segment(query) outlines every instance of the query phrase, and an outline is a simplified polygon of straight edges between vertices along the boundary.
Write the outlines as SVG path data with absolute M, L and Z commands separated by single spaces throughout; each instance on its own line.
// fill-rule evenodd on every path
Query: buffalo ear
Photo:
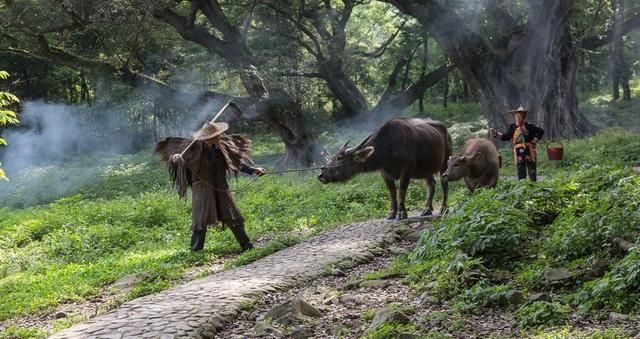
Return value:
M 367 159 L 374 153 L 375 149 L 373 146 L 369 146 L 355 152 L 354 153 L 354 160 L 357 162 L 363 162 Z

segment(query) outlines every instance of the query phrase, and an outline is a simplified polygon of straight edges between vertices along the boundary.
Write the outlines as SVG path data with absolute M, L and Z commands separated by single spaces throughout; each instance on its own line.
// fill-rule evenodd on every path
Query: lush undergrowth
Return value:
M 566 161 L 559 166 L 542 162 L 540 172 L 547 177 L 539 182 L 501 180 L 495 189 L 482 189 L 473 194 L 457 194 L 448 214 L 439 221 L 434 229 L 424 234 L 406 266 L 411 280 L 420 290 L 426 290 L 441 299 L 451 300 L 454 306 L 452 312 L 473 313 L 488 308 L 502 308 L 513 314 L 513 321 L 524 329 L 541 326 L 556 326 L 568 323 L 569 316 L 580 317 L 606 318 L 612 312 L 627 314 L 633 319 L 640 310 L 640 203 L 640 176 L 630 168 L 640 162 L 640 135 L 616 130 L 607 130 L 589 139 L 572 141 L 565 144 Z M 615 238 L 623 239 L 636 246 L 622 250 L 616 243 Z M 503 169 L 502 175 L 516 172 L 510 165 Z
M 181 281 L 190 270 L 232 254 L 235 258 L 226 265 L 242 265 L 339 224 L 384 216 L 388 207 L 387 193 L 378 174 L 362 175 L 343 185 L 320 185 L 314 173 L 265 176 L 252 183 L 245 177 L 230 180 L 233 187 L 247 187 L 234 195 L 247 221 L 249 235 L 260 244 L 258 248 L 241 254 L 231 232 L 211 230 L 203 253 L 193 253 L 188 250 L 190 215 L 190 201 L 182 201 L 169 189 L 166 171 L 146 152 L 137 155 L 83 158 L 53 166 L 33 169 L 0 186 L 0 309 L 0 337 L 41 337 L 47 333 L 39 329 L 8 326 L 16 319 L 26 316 L 50 313 L 59 304 L 87 299 L 110 290 L 112 283 L 125 276 L 141 272 L 145 278 L 117 302 L 168 288 Z M 461 312 L 502 305 L 505 297 L 517 291 L 527 294 L 536 291 L 546 291 L 559 296 L 551 301 L 511 307 L 516 320 L 524 326 L 560 323 L 567 317 L 567 306 L 576 307 L 587 314 L 598 314 L 597 310 L 625 312 L 637 311 L 639 263 L 637 249 L 616 257 L 609 252 L 611 238 L 617 236 L 633 242 L 638 240 L 640 181 L 625 166 L 640 163 L 640 139 L 638 135 L 609 129 L 592 138 L 565 143 L 566 161 L 561 165 L 551 164 L 541 155 L 539 172 L 548 178 L 536 184 L 503 179 L 497 188 L 470 195 L 460 182 L 453 184 L 451 198 L 453 205 L 436 230 L 422 238 L 409 269 L 417 286 L 458 302 Z M 422 209 L 425 193 L 423 181 L 415 181 L 408 192 L 408 207 L 414 211 Z M 573 273 L 569 283 L 549 284 L 544 276 L 551 268 L 566 268 Z M 264 164 L 275 157 L 268 147 L 277 140 L 265 139 L 255 143 L 258 163 Z M 515 171 L 506 156 L 502 175 L 512 176 Z M 606 267 L 604 274 L 593 275 L 593 268 Z M 70 322 L 64 319 L 57 327 L 68 326 Z M 435 201 L 440 202 L 439 185 Z
M 117 302 L 165 289 L 181 281 L 190 269 L 231 255 L 235 258 L 226 262 L 227 266 L 245 264 L 320 232 L 346 222 L 384 217 L 388 208 L 388 197 L 382 181 L 377 174 L 362 175 L 347 183 L 336 185 L 322 185 L 316 178 L 317 173 L 268 175 L 254 182 L 249 177 L 230 178 L 232 188 L 246 188 L 235 193 L 236 200 L 245 218 L 249 235 L 258 245 L 256 249 L 241 254 L 231 232 L 211 230 L 207 235 L 205 251 L 196 254 L 188 250 L 191 205 L 189 200 L 179 200 L 168 184 L 168 176 L 157 160 L 146 152 L 137 155 L 95 159 L 82 159 L 44 168 L 37 168 L 27 172 L 1 187 L 5 193 L 0 206 L 0 337 L 39 337 L 46 334 L 42 330 L 9 326 L 13 320 L 26 316 L 51 313 L 58 304 L 86 300 L 111 290 L 110 285 L 120 278 L 139 273 L 145 278 Z M 415 211 L 423 207 L 425 195 L 424 183 L 412 184 L 408 193 L 408 207 Z M 270 158 L 266 150 L 257 152 L 259 161 Z M 62 320 L 58 327 L 69 326 L 69 320 Z

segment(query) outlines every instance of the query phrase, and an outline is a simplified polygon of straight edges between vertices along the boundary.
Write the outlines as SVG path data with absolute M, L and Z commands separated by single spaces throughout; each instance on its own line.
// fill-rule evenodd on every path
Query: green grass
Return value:
M 585 99 L 581 102 L 580 107 L 581 111 L 593 122 L 599 127 L 620 127 L 636 131 L 640 131 L 640 120 L 637 113 L 640 112 L 640 79 L 630 81 L 631 93 L 631 100 L 627 101 L 622 99 L 614 101 L 611 93 L 611 89 L 602 90 L 584 95 Z
M 540 330 L 530 338 L 535 339 L 560 339 L 564 338 L 581 339 L 624 339 L 631 338 L 623 329 L 614 327 L 612 328 L 595 330 L 583 329 L 576 329 L 569 326 L 563 326 L 550 329 Z
M 587 139 L 570 141 L 565 144 L 568 153 L 565 161 L 560 165 L 541 164 L 539 172 L 547 177 L 544 181 L 533 183 L 527 181 L 501 180 L 495 189 L 482 189 L 473 194 L 458 192 L 452 196 L 452 203 L 448 214 L 437 222 L 435 229 L 424 234 L 411 256 L 406 269 L 414 286 L 442 299 L 451 299 L 459 312 L 480 311 L 486 307 L 503 307 L 502 296 L 517 290 L 527 294 L 540 291 L 554 295 L 554 301 L 529 304 L 508 304 L 508 311 L 514 315 L 514 322 L 523 328 L 556 326 L 564 323 L 568 312 L 578 312 L 588 317 L 598 318 L 612 312 L 635 314 L 640 310 L 640 280 L 640 251 L 636 248 L 621 256 L 611 255 L 611 239 L 621 237 L 633 243 L 640 244 L 640 177 L 629 169 L 640 162 L 640 137 L 635 133 L 609 129 Z M 545 272 L 554 268 L 565 268 L 575 273 L 574 277 L 560 284 L 550 284 L 545 277 Z M 500 170 L 503 175 L 515 170 L 510 165 Z M 605 267 L 604 275 L 595 273 L 598 267 Z M 603 332 L 601 337 L 609 337 L 613 332 Z
M 205 252 L 192 254 L 188 249 L 191 202 L 179 199 L 169 188 L 165 170 L 147 151 L 136 155 L 83 158 L 65 162 L 61 165 L 33 169 L 0 184 L 0 191 L 5 192 L 0 207 L 0 320 L 9 325 L 16 318 L 48 312 L 61 303 L 80 301 L 105 292 L 114 281 L 131 274 L 144 273 L 147 278 L 132 289 L 123 299 L 128 299 L 165 289 L 179 282 L 187 269 L 232 255 L 225 267 L 242 265 L 342 223 L 384 217 L 388 208 L 388 196 L 378 174 L 361 175 L 345 184 L 320 185 L 314 173 L 265 176 L 234 196 L 245 218 L 249 237 L 266 239 L 267 244 L 242 254 L 230 231 L 208 232 Z M 615 130 L 607 130 L 589 139 L 566 142 L 566 160 L 560 166 L 541 159 L 539 173 L 550 178 L 536 184 L 503 180 L 495 190 L 481 190 L 471 196 L 459 181 L 451 186 L 452 210 L 438 231 L 424 237 L 411 262 L 404 260 L 393 267 L 394 272 L 408 272 L 417 287 L 439 290 L 441 297 L 453 298 L 472 287 L 479 272 L 496 278 L 501 254 L 505 250 L 514 261 L 499 270 L 504 273 L 484 289 L 476 289 L 478 298 L 493 293 L 490 285 L 500 286 L 510 279 L 515 281 L 509 288 L 540 288 L 544 269 L 561 263 L 579 268 L 606 257 L 599 249 L 612 233 L 630 231 L 635 217 L 625 219 L 624 209 L 637 216 L 637 182 L 626 178 L 631 175 L 623 166 L 640 163 L 640 139 L 637 134 Z M 620 295 L 637 285 L 623 281 L 625 275 L 636 273 L 636 257 L 630 256 L 623 261 L 614 261 L 608 274 L 600 280 L 585 281 L 574 290 L 574 303 L 589 311 L 588 300 L 595 300 L 594 306 L 615 310 L 637 309 L 637 305 L 620 303 Z M 412 211 L 422 210 L 425 196 L 424 182 L 415 180 L 408 190 L 407 207 Z M 277 154 L 276 139 L 264 137 L 255 146 L 257 162 L 263 165 Z M 40 337 L 43 329 L 21 329 L 14 326 L 3 330 L 1 337 Z M 616 225 L 615 228 L 598 227 L 586 234 L 574 225 L 590 225 L 591 221 Z M 230 179 L 231 187 L 244 187 L 249 178 Z M 516 173 L 506 156 L 502 176 Z M 572 253 L 561 245 L 572 242 L 571 250 L 584 247 L 588 251 Z M 468 295 L 460 304 L 479 301 L 475 295 Z M 625 196 L 624 204 L 616 204 L 615 193 Z M 460 249 L 469 251 L 469 259 L 456 254 Z M 326 134 L 327 139 L 339 144 L 338 139 Z M 441 201 L 439 184 L 435 202 Z
M 205 251 L 196 254 L 188 250 L 191 205 L 189 200 L 179 200 L 176 193 L 169 190 L 167 174 L 160 164 L 147 153 L 132 156 L 114 157 L 99 162 L 93 178 L 63 191 L 48 190 L 60 177 L 70 178 L 82 172 L 79 163 L 68 162 L 65 166 L 35 169 L 6 184 L 15 192 L 0 211 L 0 320 L 10 325 L 12 319 L 48 312 L 61 303 L 81 301 L 105 292 L 113 282 L 127 275 L 143 272 L 148 278 L 136 285 L 120 301 L 163 290 L 181 281 L 185 270 L 230 255 L 235 258 L 226 262 L 226 268 L 245 264 L 340 224 L 355 221 L 384 217 L 388 208 L 388 197 L 382 181 L 377 174 L 362 175 L 345 184 L 323 185 L 315 178 L 316 173 L 275 175 L 262 177 L 242 191 L 235 193 L 236 200 L 246 220 L 247 230 L 252 239 L 264 238 L 267 243 L 253 250 L 241 254 L 231 232 L 211 230 L 207 235 Z M 424 183 L 412 184 L 408 196 L 408 207 L 414 211 L 421 210 L 425 196 Z M 229 180 L 232 187 L 243 187 L 250 180 L 245 177 Z M 42 194 L 31 184 L 36 181 L 49 191 Z M 19 329 L 28 334 L 31 329 Z

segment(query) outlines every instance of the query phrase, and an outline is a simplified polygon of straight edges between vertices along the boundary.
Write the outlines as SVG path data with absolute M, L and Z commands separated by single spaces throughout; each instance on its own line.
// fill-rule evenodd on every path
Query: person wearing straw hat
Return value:
M 237 134 L 229 135 L 223 134 L 228 128 L 228 124 L 223 122 L 208 122 L 193 134 L 194 140 L 179 138 L 168 138 L 156 144 L 155 151 L 168 166 L 185 166 L 182 170 L 186 170 L 185 178 L 170 172 L 172 181 L 180 196 L 184 198 L 188 185 L 192 191 L 192 201 L 191 250 L 200 252 L 204 246 L 207 227 L 222 224 L 230 229 L 243 251 L 254 248 L 245 230 L 244 220 L 229 190 L 229 186 L 226 178 L 228 173 L 232 172 L 236 175 L 240 172 L 260 176 L 266 173 L 264 168 L 251 166 L 252 162 L 249 157 L 250 140 Z
M 497 132 L 494 128 L 490 128 L 491 135 L 495 138 L 499 138 L 504 141 L 511 140 L 513 147 L 514 160 L 517 167 L 517 174 L 519 180 L 526 178 L 528 171 L 529 177 L 533 182 L 537 180 L 536 146 L 537 142 L 541 139 L 544 134 L 544 130 L 536 126 L 525 121 L 528 111 L 521 106 L 509 112 L 514 116 L 515 122 L 509 126 L 508 130 L 504 133 Z

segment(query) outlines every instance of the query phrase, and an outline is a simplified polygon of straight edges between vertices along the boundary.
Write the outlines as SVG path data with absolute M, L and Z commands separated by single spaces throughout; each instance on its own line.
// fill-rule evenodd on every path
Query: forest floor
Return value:
M 514 165 L 506 162 L 498 188 L 469 194 L 461 182 L 452 183 L 449 203 L 452 213 L 434 223 L 434 232 L 426 232 L 420 241 L 408 238 L 371 257 L 371 263 L 335 271 L 316 268 L 314 277 L 237 305 L 232 322 L 215 323 L 220 337 L 342 337 L 346 338 L 445 337 L 632 338 L 638 335 L 638 281 L 628 277 L 640 276 L 639 252 L 609 254 L 611 235 L 638 243 L 640 182 L 630 168 L 640 166 L 637 135 L 611 129 L 589 139 L 566 142 L 564 163 L 552 163 L 541 158 L 538 172 L 546 179 L 536 184 L 513 180 Z M 370 222 L 383 216 L 389 200 L 378 175 L 361 175 L 342 185 L 320 185 L 313 176 L 266 176 L 249 191 L 236 194 L 257 249 L 240 254 L 230 232 L 212 232 L 203 253 L 190 253 L 185 247 L 190 208 L 166 188 L 166 174 L 147 158 L 137 156 L 120 166 L 106 165 L 98 180 L 71 191 L 39 196 L 34 194 L 31 176 L 20 179 L 0 215 L 0 339 L 42 338 L 88 320 L 173 289 L 238 269 L 247 269 L 258 260 L 272 260 L 299 244 L 316 239 L 352 223 Z M 322 314 L 319 318 L 286 317 L 282 324 L 264 318 L 298 297 Z M 417 212 L 425 202 L 423 182 L 410 184 L 407 208 Z M 546 271 L 560 267 L 575 273 L 563 286 L 547 284 Z M 72 177 L 83 169 L 74 167 L 34 173 L 49 178 Z M 516 261 L 494 261 L 495 254 L 511 254 Z M 515 298 L 500 305 L 505 294 Z M 490 250 L 479 253 L 477 243 Z M 233 185 L 242 185 L 249 179 L 242 178 Z M 27 197 L 40 199 L 33 202 L 19 200 Z M 533 301 L 541 292 L 547 297 Z M 529 199 L 522 199 L 523 193 L 532 194 Z
M 476 313 L 461 314 L 453 302 L 437 300 L 426 292 L 418 294 L 401 273 L 389 273 L 394 261 L 410 252 L 415 246 L 415 239 L 405 238 L 373 261 L 342 272 L 338 276 L 330 274 L 286 291 L 266 295 L 250 310 L 243 310 L 235 321 L 216 334 L 216 338 L 238 339 L 252 337 L 277 338 L 465 338 L 512 338 L 535 337 L 544 332 L 552 338 L 589 337 L 592 333 L 614 327 L 620 331 L 620 337 L 640 338 L 640 324 L 634 321 L 615 319 L 600 321 L 586 320 L 576 315 L 571 316 L 566 325 L 555 330 L 534 330 L 524 331 L 514 324 L 512 315 L 504 309 L 483 309 Z M 322 314 L 320 318 L 302 317 L 293 323 L 269 322 L 268 317 L 277 307 L 295 299 L 302 299 L 319 310 Z M 377 332 L 375 326 L 381 323 L 374 318 L 378 315 L 386 319 L 398 319 L 399 323 L 391 325 L 386 331 L 379 326 Z M 387 316 L 389 311 L 400 311 L 404 316 Z
M 414 240 L 427 223 L 428 218 L 410 218 L 406 220 L 390 220 L 380 219 L 343 225 L 332 231 L 324 233 L 293 246 L 260 259 L 250 264 L 215 273 L 159 293 L 132 300 L 107 313 L 53 335 L 53 338 L 69 338 L 88 337 L 105 338 L 120 337 L 124 338 L 145 337 L 212 337 L 225 324 L 234 322 L 242 309 L 252 309 L 258 298 L 274 291 L 287 290 L 304 282 L 308 283 L 320 276 L 369 261 L 384 253 L 386 247 L 396 242 L 404 236 L 412 236 Z
M 265 292 L 243 301 L 238 310 L 230 310 L 225 319 L 217 317 L 218 312 L 215 306 L 208 311 L 219 321 L 213 330 L 209 325 L 206 330 L 194 330 L 203 338 L 372 338 L 508 338 L 537 337 L 536 331 L 519 329 L 512 320 L 512 315 L 504 309 L 494 308 L 461 314 L 454 302 L 439 300 L 427 292 L 419 293 L 405 277 L 406 272 L 394 268 L 395 262 L 409 254 L 415 247 L 420 234 L 424 228 L 417 224 L 414 217 L 412 229 L 383 246 L 376 247 L 375 256 L 367 255 L 363 262 L 345 266 L 336 265 L 308 268 L 313 272 L 310 278 L 298 279 L 296 284 L 274 292 L 265 282 Z M 572 314 L 565 325 L 553 338 L 582 337 L 576 334 L 605 330 L 613 326 L 630 338 L 640 338 L 640 324 L 628 319 L 588 320 Z M 97 338 L 109 338 L 120 335 L 124 338 L 131 337 L 119 327 L 112 328 L 104 323 L 90 321 L 84 328 L 93 328 L 102 332 L 87 333 Z M 59 312 L 75 313 L 82 312 L 91 317 L 86 310 L 109 306 L 109 296 L 91 304 L 65 305 Z M 199 276 L 197 270 L 215 277 L 225 268 L 221 260 L 185 273 L 185 284 L 191 278 Z M 315 251 L 307 252 L 305 242 L 297 246 L 305 251 L 288 254 L 289 258 L 313 256 Z M 75 327 L 69 331 L 65 331 L 53 337 L 72 338 L 83 332 L 72 332 Z M 113 284 L 125 290 L 129 282 L 125 280 Z M 164 333 L 167 338 L 174 337 L 176 332 L 149 332 L 158 335 Z M 260 275 L 251 265 L 239 269 Z M 336 237 L 324 235 L 316 237 L 322 239 L 322 244 Z M 342 256 L 361 257 L 346 249 Z M 269 256 L 254 263 L 261 267 L 265 260 L 269 262 Z M 274 265 L 287 265 L 291 263 L 277 260 Z M 211 286 L 218 283 L 214 280 L 206 283 Z M 270 257 L 279 258 L 280 253 L 274 253 Z M 148 303 L 155 306 L 159 303 L 155 300 Z M 341 234 L 340 228 L 330 233 Z M 299 277 L 307 273 L 299 272 L 294 276 Z M 549 328 L 542 337 L 549 337 Z M 177 338 L 190 333 L 178 333 Z M 209 288 L 201 284 L 202 290 Z M 43 324 L 28 324 L 39 326 Z

